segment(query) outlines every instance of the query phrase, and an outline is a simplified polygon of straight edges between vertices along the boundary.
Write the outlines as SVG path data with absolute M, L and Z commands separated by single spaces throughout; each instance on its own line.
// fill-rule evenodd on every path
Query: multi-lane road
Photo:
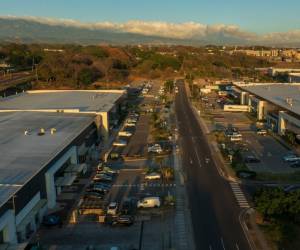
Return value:
M 251 248 L 240 222 L 240 214 L 247 204 L 242 193 L 239 189 L 238 184 L 230 183 L 222 177 L 221 177 L 213 160 L 214 155 L 211 154 L 208 142 L 191 108 L 183 82 L 177 81 L 179 92 L 176 96 L 175 107 L 179 130 L 179 137 L 182 150 L 182 162 L 187 178 L 187 189 L 189 204 L 191 210 L 192 224 L 196 248 L 200 250 L 204 249 L 213 250 L 247 250 Z M 238 203 L 239 198 L 243 199 Z

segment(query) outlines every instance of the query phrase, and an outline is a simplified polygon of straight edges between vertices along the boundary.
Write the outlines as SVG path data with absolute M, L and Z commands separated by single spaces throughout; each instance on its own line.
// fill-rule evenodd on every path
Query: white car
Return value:
M 115 141 L 113 144 L 113 146 L 123 147 L 127 145 L 127 142 L 123 140 L 117 140 L 119 141 Z
M 267 130 L 263 129 L 258 129 L 256 133 L 259 135 L 265 136 L 266 134 L 267 136 Z
M 300 161 L 300 157 L 294 154 L 289 154 L 291 155 L 287 155 L 283 157 L 283 161 L 286 162 L 293 162 Z
M 137 123 L 137 118 L 128 118 L 126 122 L 131 123 Z
M 134 127 L 137 125 L 135 123 L 127 122 L 125 123 L 125 127 Z
M 127 131 L 119 131 L 118 135 L 120 136 L 131 137 L 133 134 L 131 132 Z
M 117 215 L 118 205 L 116 202 L 112 202 L 108 205 L 107 210 L 107 214 L 110 215 Z
M 148 148 L 148 152 L 158 153 L 162 153 L 163 150 L 162 149 L 160 145 L 158 144 L 156 144 Z
M 161 174 L 154 172 L 146 175 L 145 174 L 145 179 L 148 180 L 157 180 L 161 179 Z
M 160 199 L 159 197 L 147 197 L 145 198 L 141 199 L 143 200 L 138 201 L 137 206 L 139 208 L 151 208 L 160 207 L 161 204 Z

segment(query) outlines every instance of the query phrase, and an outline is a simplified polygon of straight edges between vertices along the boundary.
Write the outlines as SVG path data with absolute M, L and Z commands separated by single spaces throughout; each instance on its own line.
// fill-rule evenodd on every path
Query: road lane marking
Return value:
M 236 199 L 238 204 L 241 208 L 249 208 L 250 206 L 242 190 L 241 189 L 239 184 L 238 183 L 230 182 L 230 185 Z
M 237 243 L 236 244 L 236 249 L 239 250 L 239 247 Z

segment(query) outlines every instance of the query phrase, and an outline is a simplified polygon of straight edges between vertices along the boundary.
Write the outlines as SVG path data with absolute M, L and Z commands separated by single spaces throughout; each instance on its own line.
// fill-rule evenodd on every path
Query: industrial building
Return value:
M 0 100 L 0 143 L 1 147 L 0 154 L 1 159 L 0 164 L 0 245 L 10 245 L 25 242 L 37 229 L 41 223 L 44 215 L 50 210 L 56 207 L 56 200 L 64 186 L 71 185 L 80 173 L 85 171 L 89 166 L 85 163 L 87 159 L 97 159 L 99 152 L 97 146 L 103 140 L 109 136 L 111 125 L 116 121 L 121 112 L 126 95 L 125 91 L 75 91 L 32 91 L 9 97 Z
M 20 94 L 7 97 L 0 101 L 0 112 L 59 112 L 70 113 L 93 114 L 95 115 L 95 121 L 99 130 L 99 133 L 106 139 L 109 137 L 110 129 L 113 124 L 117 122 L 120 112 L 121 114 L 122 105 L 126 96 L 126 92 L 122 90 L 38 90 L 34 91 L 28 91 Z
M 239 94 L 242 105 L 247 105 L 250 107 L 250 111 L 256 116 L 259 121 L 265 121 L 267 126 L 272 130 L 280 135 L 284 135 L 288 131 L 293 132 L 296 136 L 300 135 L 300 83 L 250 83 L 248 84 L 234 83 L 235 87 L 235 91 Z

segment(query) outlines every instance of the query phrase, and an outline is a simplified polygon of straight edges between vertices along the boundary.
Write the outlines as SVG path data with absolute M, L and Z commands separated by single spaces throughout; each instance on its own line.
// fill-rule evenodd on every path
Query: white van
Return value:
M 139 208 L 153 208 L 160 207 L 161 204 L 160 199 L 159 197 L 145 197 L 147 198 L 143 198 L 143 199 L 138 201 L 137 206 Z

